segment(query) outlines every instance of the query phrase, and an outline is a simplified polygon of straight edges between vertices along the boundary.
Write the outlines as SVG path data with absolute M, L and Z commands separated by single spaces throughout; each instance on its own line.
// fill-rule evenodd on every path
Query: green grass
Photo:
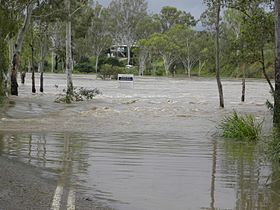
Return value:
M 233 138 L 238 140 L 242 140 L 255 141 L 259 139 L 260 139 L 261 132 L 262 128 L 262 122 L 257 122 L 254 117 L 255 116 L 249 115 L 240 116 L 234 111 L 231 115 L 224 117 L 224 118 L 218 126 L 218 127 L 222 132 L 222 137 L 229 138 Z
M 270 140 L 268 144 L 268 150 L 269 158 L 274 161 L 280 162 L 280 127 L 275 127 L 271 136 Z

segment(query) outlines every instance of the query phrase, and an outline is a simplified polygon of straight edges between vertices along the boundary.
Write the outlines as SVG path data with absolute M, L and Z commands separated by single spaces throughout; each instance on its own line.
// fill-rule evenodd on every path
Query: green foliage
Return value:
M 105 65 L 102 65 L 100 69 L 100 73 L 98 74 L 98 78 L 99 77 L 104 80 L 107 79 L 112 79 L 110 78 L 117 79 L 117 75 L 120 74 L 125 73 L 125 69 L 122 67 L 114 66 L 107 64 L 103 64 Z
M 197 25 L 196 24 L 196 22 L 194 18 L 191 14 L 184 11 L 178 10 L 176 7 L 166 6 L 162 8 L 159 15 L 160 23 L 161 21 L 163 31 L 166 31 L 176 24 L 177 24 L 188 27 Z
M 274 161 L 280 162 L 280 127 L 278 126 L 279 127 L 275 127 L 273 131 L 271 137 L 270 135 L 270 140 L 268 144 L 268 154 L 270 159 Z
M 262 122 L 256 122 L 255 118 L 251 115 L 240 116 L 234 111 L 231 115 L 224 117 L 224 118 L 218 126 L 218 127 L 222 132 L 222 136 L 226 138 L 233 138 L 239 140 L 257 141 L 260 137 L 261 132 L 262 128 Z
M 76 101 L 76 102 L 79 101 L 91 100 L 97 95 L 102 94 L 100 90 L 96 88 L 94 89 L 87 89 L 82 87 L 80 88 L 74 88 L 72 96 L 71 94 L 62 94 L 57 98 L 56 98 L 55 102 L 58 103 L 65 103 L 69 104 Z M 66 93 L 66 90 L 63 90 L 64 93 Z
M 124 64 L 117 59 L 118 58 L 113 57 L 109 57 L 105 60 L 105 64 L 108 64 L 114 66 L 120 67 L 124 67 Z
M 107 79 L 117 79 L 117 75 L 120 74 L 134 74 L 134 75 L 138 74 L 138 68 L 136 67 L 127 68 L 119 66 L 113 66 L 109 64 L 105 64 L 101 66 L 100 71 L 98 75 L 98 77 L 104 80 Z
M 94 72 L 95 69 L 94 68 L 93 64 L 90 62 L 81 62 L 83 63 L 78 63 L 74 66 L 74 70 L 79 71 L 81 73 L 90 73 Z

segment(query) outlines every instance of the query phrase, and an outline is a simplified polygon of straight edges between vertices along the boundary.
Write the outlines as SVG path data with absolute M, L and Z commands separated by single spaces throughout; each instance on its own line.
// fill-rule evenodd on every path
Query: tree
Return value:
M 8 94 L 9 90 L 7 88 L 8 77 L 7 75 L 9 67 L 10 60 L 12 59 L 12 52 L 9 52 L 9 48 L 13 47 L 10 41 L 10 37 L 14 35 L 16 32 L 18 28 L 17 27 L 17 19 L 15 16 L 16 10 L 14 4 L 16 2 L 10 1 L 4 1 L 0 0 L 0 98 Z
M 94 9 L 93 12 L 93 16 L 91 17 L 90 24 L 87 30 L 86 40 L 88 45 L 90 46 L 90 52 L 94 54 L 96 59 L 95 68 L 96 74 L 98 71 L 99 58 L 105 50 L 109 49 L 112 44 L 112 35 L 110 32 L 111 27 L 108 16 L 109 17 L 108 11 L 104 8 L 101 5 L 97 4 Z
M 147 39 L 142 39 L 138 41 L 138 51 L 139 67 L 139 76 L 143 76 L 144 74 L 147 60 L 149 57 L 150 49 L 149 51 L 149 46 L 147 44 Z
M 216 55 L 216 77 L 219 95 L 219 100 L 221 109 L 222 108 L 224 108 L 224 103 L 223 90 L 221 81 L 220 76 L 220 29 L 221 9 L 223 6 L 223 0 L 204 0 L 204 2 L 207 5 L 208 9 L 203 15 L 208 18 L 209 22 L 208 23 L 213 26 L 214 26 L 215 31 L 215 35 Z
M 114 27 L 114 40 L 116 44 L 116 45 L 120 45 L 124 44 L 127 45 L 128 59 L 128 66 L 130 63 L 131 55 L 130 50 L 133 44 L 137 41 L 136 38 L 135 29 L 137 24 L 141 19 L 147 15 L 147 4 L 146 0 L 112 0 L 112 1 L 109 6 L 109 11 L 111 15 L 111 19 Z
M 252 62 L 258 62 L 261 64 L 262 72 L 269 85 L 272 93 L 274 92 L 274 88 L 266 72 L 265 52 L 270 48 L 269 44 L 273 43 L 274 37 L 274 32 L 273 27 L 274 23 L 273 16 L 272 12 L 267 11 L 258 3 L 251 3 L 249 9 L 245 10 L 247 12 L 243 16 L 243 20 L 241 26 L 241 36 L 240 38 L 242 43 L 246 46 L 245 51 L 246 49 L 246 59 Z
M 197 48 L 195 41 L 196 43 L 195 31 L 187 27 L 180 25 L 176 25 L 169 29 L 168 34 L 172 34 L 173 37 L 175 37 L 175 41 L 178 46 L 179 46 L 179 50 L 178 54 L 181 61 L 182 62 L 185 69 L 185 73 L 187 73 L 189 78 L 191 77 L 191 73 L 193 66 L 197 63 L 199 58 L 198 47 Z
M 192 15 L 191 14 L 184 11 L 178 10 L 176 7 L 166 6 L 161 9 L 159 16 L 160 21 L 162 25 L 162 31 L 164 32 L 166 31 L 176 24 L 185 26 L 187 27 L 194 26 L 196 25 L 196 21 Z
M 149 46 L 150 50 L 156 54 L 160 55 L 162 57 L 164 64 L 165 74 L 168 75 L 170 71 L 170 68 L 174 62 L 175 62 L 178 57 L 178 54 L 179 48 L 176 44 L 171 34 L 166 33 L 164 34 L 155 33 L 147 40 L 146 45 Z
M 275 67 L 275 83 L 274 102 L 274 109 L 273 122 L 277 125 L 279 125 L 280 123 L 280 0 L 275 0 L 275 22 L 276 20 L 275 29 L 275 52 L 276 56 Z
M 35 2 L 34 1 L 30 1 L 25 4 L 26 9 L 24 13 L 25 19 L 24 17 L 24 22 L 18 32 L 16 41 L 15 46 L 15 51 L 12 60 L 11 80 L 11 95 L 18 95 L 18 88 L 17 77 L 17 73 L 19 69 L 20 61 L 20 55 L 22 48 L 23 41 L 24 39 L 25 33 L 29 24 L 30 24 L 32 14 L 35 4 L 34 6 Z
M 138 22 L 138 23 L 135 30 L 136 30 L 136 35 L 138 40 L 139 40 L 137 44 L 138 45 L 137 52 L 139 64 L 139 75 L 143 76 L 145 71 L 146 63 L 149 57 L 150 53 L 149 47 L 147 44 L 147 40 L 151 35 L 155 33 L 159 33 L 161 30 L 161 25 L 159 21 L 155 18 L 154 17 L 146 16 Z

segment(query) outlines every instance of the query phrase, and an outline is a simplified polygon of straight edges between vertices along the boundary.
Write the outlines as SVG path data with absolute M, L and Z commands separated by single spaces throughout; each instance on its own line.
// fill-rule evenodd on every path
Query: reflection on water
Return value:
M 175 133 L 158 134 L 150 133 L 124 133 L 90 134 L 52 133 L 42 133 L 40 134 L 2 134 L 0 142 L 0 154 L 11 157 L 41 168 L 46 176 L 56 178 L 60 183 L 69 187 L 73 187 L 89 196 L 96 202 L 118 209 L 258 209 L 280 209 L 280 176 L 279 169 L 263 160 L 258 151 L 258 146 L 220 139 L 194 139 Z

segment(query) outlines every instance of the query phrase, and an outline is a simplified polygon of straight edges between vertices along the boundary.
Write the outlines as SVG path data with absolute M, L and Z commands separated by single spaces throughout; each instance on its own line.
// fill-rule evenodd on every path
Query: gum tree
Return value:
M 218 89 L 219 97 L 219 103 L 221 108 L 224 108 L 224 101 L 223 90 L 220 75 L 220 37 L 221 29 L 220 31 L 221 24 L 220 26 L 221 18 L 221 9 L 222 9 L 224 5 L 224 1 L 222 0 L 204 0 L 204 3 L 207 5 L 208 9 L 204 12 L 203 17 L 206 20 L 208 25 L 212 26 L 212 30 L 214 27 L 215 35 L 215 41 L 216 51 L 215 55 L 216 59 L 216 77 Z
M 130 64 L 131 54 L 130 50 L 132 46 L 137 40 L 135 32 L 135 29 L 137 24 L 143 17 L 147 16 L 147 4 L 146 0 L 112 0 L 112 1 L 109 6 L 109 11 L 111 15 L 111 19 L 113 27 L 114 27 L 114 31 L 113 35 L 115 43 L 118 45 L 124 44 L 127 45 L 128 61 L 128 65 Z

